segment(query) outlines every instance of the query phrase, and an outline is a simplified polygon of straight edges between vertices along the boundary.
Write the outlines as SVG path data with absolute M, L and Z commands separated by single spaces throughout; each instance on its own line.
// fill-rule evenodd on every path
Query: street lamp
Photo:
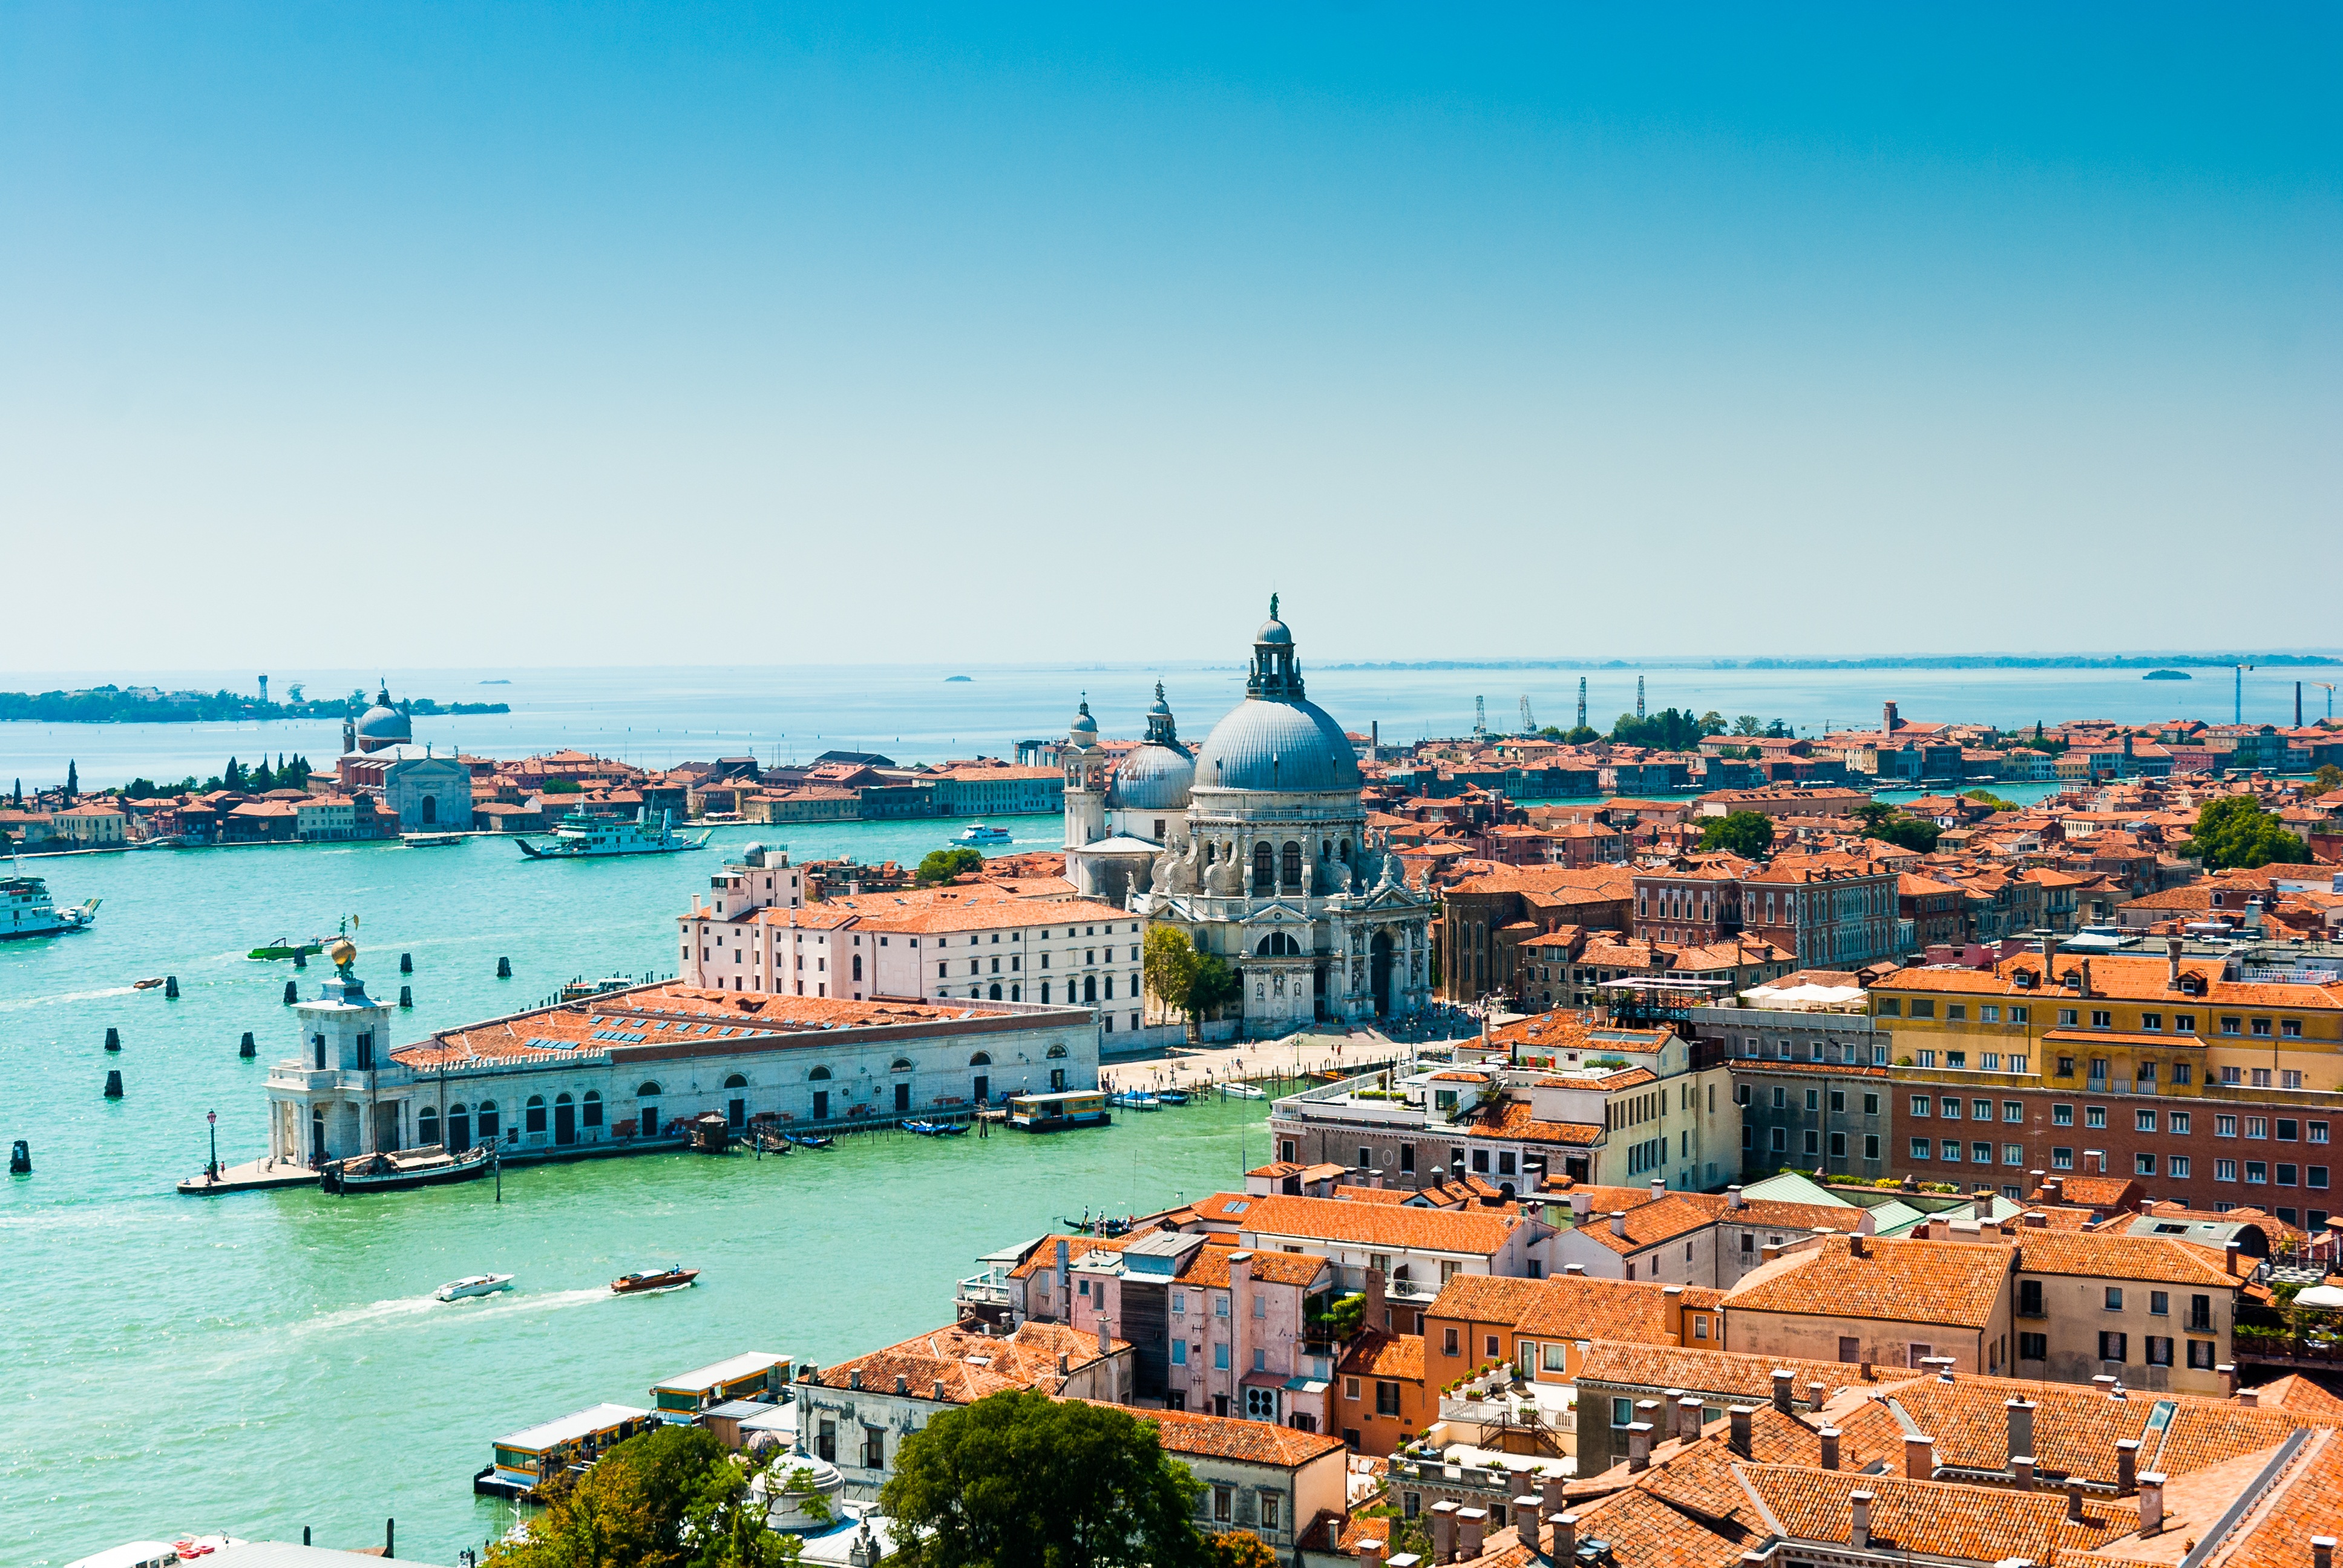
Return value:
M 207 1111 L 207 1123 L 210 1143 L 210 1159 L 207 1167 L 207 1173 L 210 1179 L 216 1181 L 219 1172 L 216 1152 L 216 1111 Z

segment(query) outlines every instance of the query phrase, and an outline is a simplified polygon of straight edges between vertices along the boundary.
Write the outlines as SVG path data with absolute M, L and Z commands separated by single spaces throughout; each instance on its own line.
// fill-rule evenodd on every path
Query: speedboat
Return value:
M 1231 1082 L 1222 1084 L 1220 1089 L 1223 1096 L 1252 1100 L 1260 1100 L 1268 1097 L 1263 1090 L 1250 1084 Z
M 1154 1093 L 1135 1090 L 1126 1090 L 1109 1096 L 1109 1103 L 1124 1108 L 1149 1111 L 1160 1110 L 1160 1102 Z
M 1181 1106 L 1191 1103 L 1191 1095 L 1185 1091 L 1175 1089 L 1167 1089 L 1155 1091 L 1157 1100 L 1164 1104 Z
M 444 1302 L 466 1298 L 485 1296 L 509 1289 L 514 1277 L 509 1274 L 485 1274 L 467 1277 L 444 1284 L 434 1292 L 434 1299 Z
M 611 1282 L 610 1289 L 616 1294 L 643 1293 L 679 1289 L 690 1285 L 696 1279 L 698 1271 L 675 1265 L 663 1270 L 630 1272 Z
M 981 823 L 974 823 L 967 827 L 950 841 L 955 845 L 968 846 L 1009 843 L 1012 837 L 1008 831 Z

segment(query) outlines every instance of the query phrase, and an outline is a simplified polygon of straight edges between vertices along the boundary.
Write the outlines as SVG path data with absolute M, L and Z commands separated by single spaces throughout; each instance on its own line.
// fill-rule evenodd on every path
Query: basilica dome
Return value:
M 1195 788 L 1301 792 L 1358 791 L 1363 784 L 1355 752 L 1338 721 L 1305 699 L 1292 633 L 1277 614 L 1277 600 L 1272 597 L 1270 619 L 1257 631 L 1245 701 L 1218 722 L 1198 754 L 1194 765 Z
M 365 748 L 371 750 L 381 746 L 409 743 L 412 738 L 411 722 L 407 716 L 391 706 L 386 685 L 378 694 L 376 704 L 361 716 L 355 726 L 355 734 L 358 741 L 371 743 Z
M 1116 768 L 1108 804 L 1115 809 L 1137 810 L 1183 810 L 1188 808 L 1196 769 L 1185 747 L 1178 740 L 1175 720 L 1160 681 L 1155 688 L 1155 701 L 1149 711 L 1144 742 L 1126 756 Z

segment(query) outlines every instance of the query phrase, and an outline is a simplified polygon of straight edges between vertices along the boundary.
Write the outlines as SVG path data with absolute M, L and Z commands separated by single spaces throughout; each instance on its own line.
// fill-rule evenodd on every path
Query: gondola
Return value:
M 835 1138 L 826 1135 L 815 1135 L 785 1132 L 781 1135 L 789 1142 L 800 1147 L 820 1150 L 828 1150 L 834 1147 Z
M 906 1121 L 900 1124 L 906 1130 L 919 1135 L 930 1137 L 953 1137 L 964 1135 L 968 1130 L 966 1125 L 922 1121 Z

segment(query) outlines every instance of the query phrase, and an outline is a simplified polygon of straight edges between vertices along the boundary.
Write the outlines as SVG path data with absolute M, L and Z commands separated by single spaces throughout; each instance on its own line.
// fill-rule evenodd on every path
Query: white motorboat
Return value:
M 1231 1082 L 1221 1085 L 1221 1091 L 1223 1096 L 1250 1100 L 1259 1100 L 1267 1098 L 1265 1091 L 1255 1086 L 1244 1083 Z
M 400 837 L 405 847 L 413 848 L 449 847 L 462 843 L 464 835 L 458 832 L 431 832 L 427 833 L 404 833 Z
M 444 1284 L 434 1292 L 435 1299 L 444 1302 L 466 1298 L 486 1296 L 509 1289 L 514 1278 L 511 1274 L 492 1274 L 467 1277 Z
M 956 846 L 970 846 L 1009 843 L 1012 836 L 1006 830 L 982 823 L 975 823 L 967 827 L 950 841 Z

